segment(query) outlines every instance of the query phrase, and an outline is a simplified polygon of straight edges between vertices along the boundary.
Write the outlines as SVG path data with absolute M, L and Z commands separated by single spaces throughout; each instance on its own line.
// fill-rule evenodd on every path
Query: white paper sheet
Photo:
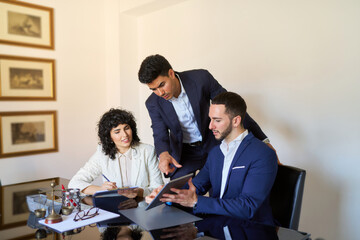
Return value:
M 63 220 L 62 222 L 51 224 L 47 224 L 45 223 L 45 219 L 39 221 L 39 223 L 55 230 L 62 233 L 63 232 L 71 230 L 85 226 L 102 221 L 118 217 L 121 215 L 114 213 L 99 209 L 98 215 L 92 218 L 75 222 L 73 219 L 76 213 L 77 212 L 75 212 L 70 215 L 66 216 L 62 216 Z

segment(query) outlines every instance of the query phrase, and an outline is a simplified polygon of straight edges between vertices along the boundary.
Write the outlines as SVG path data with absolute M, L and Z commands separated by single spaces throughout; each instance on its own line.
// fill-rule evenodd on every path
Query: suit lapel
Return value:
M 194 113 L 197 124 L 198 124 L 199 130 L 199 132 L 201 128 L 200 123 L 201 125 L 200 111 L 199 101 L 200 103 L 198 91 L 194 82 L 190 79 L 180 76 L 181 74 L 178 73 L 181 79 L 181 81 L 185 90 L 186 93 L 189 100 Z
M 140 167 L 139 152 L 138 154 L 137 148 L 132 148 L 132 156 L 131 163 L 132 161 L 131 170 L 131 182 L 135 184 L 135 186 L 138 181 L 138 179 L 140 171 L 139 172 Z
M 118 152 L 115 156 L 115 159 L 113 160 L 109 158 L 109 168 L 108 170 L 110 173 L 113 172 L 115 177 L 114 176 L 114 180 L 110 179 L 110 180 L 115 181 L 118 186 L 122 186 L 123 184 L 121 176 L 121 172 L 120 168 L 119 157 Z M 105 172 L 104 174 L 106 174 Z
M 245 137 L 238 148 L 235 154 L 230 166 L 229 171 L 227 178 L 225 187 L 223 196 L 225 195 L 228 188 L 230 176 L 232 172 L 232 168 L 236 165 L 234 164 L 241 162 L 241 158 L 240 160 L 242 154 L 246 148 L 250 143 L 250 141 L 249 140 L 254 136 L 250 133 Z
M 161 108 L 164 114 L 164 118 L 165 116 L 168 120 L 169 125 L 173 127 L 169 129 L 174 129 L 181 132 L 180 122 L 179 121 L 175 110 L 171 102 L 159 97 L 158 99 L 160 108 Z
M 212 181 L 212 184 L 214 184 L 213 189 L 213 196 L 220 196 L 221 188 L 222 171 L 224 164 L 224 159 L 225 157 L 220 149 L 220 147 L 218 146 L 215 147 L 218 148 L 218 154 L 215 159 L 222 159 L 222 161 L 215 161 L 215 167 L 210 169 L 212 169 L 211 175 L 210 175 L 212 179 L 220 179 L 220 181 Z
M 241 143 L 237 150 L 230 167 L 230 169 L 230 171 L 234 166 L 239 160 L 241 156 L 241 155 L 246 148 L 250 143 L 248 140 L 250 139 L 246 137 Z M 229 175 L 231 174 L 231 171 L 230 172 L 229 170 Z M 229 178 L 229 176 L 227 177 Z

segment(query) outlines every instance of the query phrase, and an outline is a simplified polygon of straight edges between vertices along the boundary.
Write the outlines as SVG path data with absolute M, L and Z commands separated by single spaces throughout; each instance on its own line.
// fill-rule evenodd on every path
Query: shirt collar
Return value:
M 176 76 L 178 79 L 180 83 L 181 91 L 178 97 L 178 98 L 173 97 L 170 99 L 169 100 L 170 102 L 175 101 L 178 99 L 183 98 L 181 97 L 185 96 L 186 93 L 181 80 L 179 75 L 177 73 Z
M 248 131 L 246 128 L 246 130 L 233 140 L 229 143 L 228 144 L 225 142 L 225 138 L 223 141 L 222 139 L 221 146 L 224 147 L 230 146 L 232 145 L 240 142 L 241 143 L 244 138 L 248 135 Z
M 125 156 L 126 158 L 131 160 L 132 158 L 132 148 L 131 147 L 127 150 L 129 151 L 127 151 L 123 154 L 118 152 L 118 157 Z

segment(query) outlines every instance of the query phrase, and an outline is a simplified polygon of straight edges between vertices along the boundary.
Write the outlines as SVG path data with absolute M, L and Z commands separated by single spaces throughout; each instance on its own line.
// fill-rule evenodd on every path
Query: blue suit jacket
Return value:
M 197 124 L 201 133 L 204 147 L 207 153 L 219 142 L 214 137 L 212 133 L 209 129 L 210 120 L 208 116 L 210 103 L 210 100 L 220 93 L 226 91 L 214 78 L 207 70 L 190 70 L 192 71 L 176 72 L 180 78 L 193 110 Z M 169 152 L 171 156 L 181 163 L 182 139 L 183 139 L 181 127 L 176 113 L 172 103 L 152 93 L 145 103 L 149 113 L 152 123 L 154 142 L 157 155 L 165 151 Z M 254 120 L 248 115 L 244 118 L 244 127 L 253 132 L 255 136 L 262 140 L 266 138 L 266 136 Z
M 244 139 L 237 150 L 232 162 L 230 168 L 223 197 L 220 200 L 220 194 L 223 164 L 224 157 L 218 145 L 210 152 L 206 163 L 197 176 L 193 179 L 193 183 L 197 189 L 198 195 L 204 195 L 212 186 L 212 193 L 211 197 L 198 196 L 198 201 L 197 206 L 194 210 L 195 213 L 202 213 L 215 214 L 236 217 L 246 220 L 251 220 L 267 224 L 273 225 L 272 211 L 269 201 L 269 195 L 275 179 L 277 171 L 277 158 L 275 152 L 262 142 L 249 133 Z

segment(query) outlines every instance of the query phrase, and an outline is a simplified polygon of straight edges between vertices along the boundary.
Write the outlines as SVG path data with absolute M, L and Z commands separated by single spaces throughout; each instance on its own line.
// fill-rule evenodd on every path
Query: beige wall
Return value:
M 1 111 L 58 110 L 58 128 L 59 152 L 46 154 L 0 159 L 0 174 L 2 183 L 6 184 L 54 176 L 61 176 L 70 177 L 92 153 L 97 143 L 95 127 L 99 117 L 107 108 L 106 66 L 105 21 L 104 4 L 98 1 L 62 1 L 62 5 L 57 1 L 27 1 L 55 8 L 54 13 L 55 19 L 55 50 L 46 50 L 0 44 L 1 54 L 56 59 L 56 79 L 57 101 L 0 101 Z M 86 11 L 82 6 L 87 6 Z
M 179 71 L 196 68 L 207 68 L 226 89 L 242 94 L 248 104 L 248 111 L 267 134 L 275 147 L 282 163 L 307 169 L 307 175 L 300 229 L 312 233 L 312 238 L 337 239 L 356 239 L 360 234 L 357 224 L 360 211 L 359 175 L 357 171 L 360 167 L 359 161 L 360 115 L 358 90 L 360 86 L 360 30 L 360 2 L 355 0 L 284 1 L 206 0 L 171 1 L 172 5 L 167 2 L 162 9 L 158 4 L 167 0 L 141 1 L 140 6 L 126 1 L 65 0 L 59 1 L 32 1 L 55 8 L 55 51 L 0 45 L 1 53 L 24 56 L 54 58 L 57 62 L 57 90 L 58 98 L 56 102 L 0 102 L 1 111 L 46 110 L 57 110 L 59 117 L 59 152 L 55 153 L 4 159 L 0 159 L 0 174 L 3 184 L 7 184 L 57 175 L 70 178 L 93 152 L 97 141 L 95 127 L 100 115 L 110 107 L 122 106 L 133 111 L 138 120 L 140 136 L 144 142 L 153 143 L 149 117 L 143 103 L 151 92 L 137 81 L 137 70 L 143 58 L 150 54 L 159 53 L 167 57 L 175 69 Z

